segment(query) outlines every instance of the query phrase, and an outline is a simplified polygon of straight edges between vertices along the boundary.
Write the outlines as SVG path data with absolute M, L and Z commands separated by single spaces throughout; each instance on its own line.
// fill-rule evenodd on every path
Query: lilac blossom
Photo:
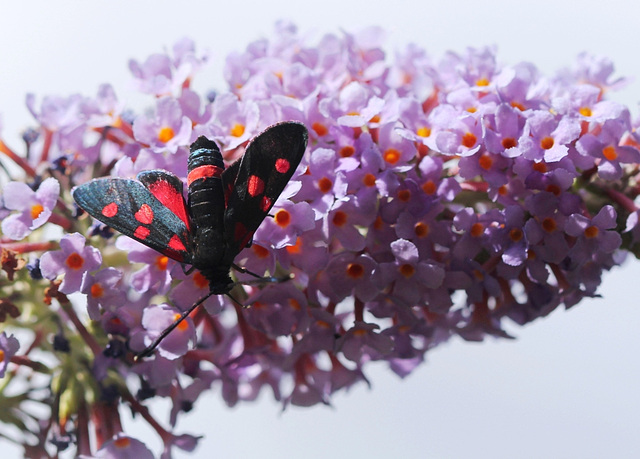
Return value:
M 11 335 L 7 335 L 5 331 L 0 334 L 0 356 L 2 357 L 0 360 L 0 378 L 4 377 L 9 363 L 11 359 L 16 353 L 19 349 L 20 345 L 18 339 Z
M 48 221 L 56 204 L 60 191 L 59 182 L 54 178 L 46 178 L 34 192 L 27 184 L 20 182 L 11 182 L 5 185 L 3 191 L 3 200 L 5 209 L 20 211 L 4 218 L 2 222 L 2 232 L 7 236 L 16 240 L 21 240 Z
M 329 404 L 333 394 L 367 380 L 366 372 L 373 361 L 385 361 L 395 373 L 404 378 L 425 361 L 425 352 L 455 336 L 474 342 L 490 336 L 509 338 L 508 324 L 523 325 L 596 294 L 604 272 L 620 264 L 627 253 L 639 253 L 640 213 L 634 202 L 640 191 L 636 184 L 640 150 L 640 121 L 632 121 L 627 106 L 607 99 L 607 92 L 624 85 L 608 59 L 581 54 L 575 67 L 548 78 L 529 63 L 500 64 L 494 48 L 471 49 L 434 59 L 416 44 L 385 57 L 380 27 L 356 33 L 328 34 L 312 44 L 289 22 L 278 22 L 274 38 L 260 40 L 228 56 L 223 70 L 228 88 L 215 88 L 215 97 L 198 93 L 190 84 L 209 59 L 190 39 L 182 39 L 167 52 L 129 63 L 136 90 L 150 96 L 148 110 L 133 114 L 109 84 L 101 85 L 95 96 L 44 97 L 38 107 L 32 94 L 26 100 L 37 126 L 25 137 L 29 148 L 21 157 L 0 141 L 0 151 L 25 170 L 27 181 L 10 177 L 2 192 L 3 270 L 16 277 L 6 286 L 7 298 L 26 298 L 26 311 L 37 351 L 56 353 L 47 362 L 65 361 L 65 370 L 77 373 L 72 380 L 53 363 L 40 364 L 19 352 L 16 338 L 1 333 L 2 368 L 21 378 L 23 367 L 44 371 L 58 405 L 49 407 L 54 419 L 29 432 L 45 452 L 48 438 L 60 448 L 71 441 L 70 431 L 89 431 L 77 406 L 92 410 L 95 444 L 78 446 L 78 453 L 98 457 L 152 457 L 150 450 L 120 430 L 119 409 L 132 411 L 149 422 L 163 440 L 165 458 L 174 446 L 189 452 L 197 446 L 198 436 L 172 432 L 180 417 L 197 406 L 199 397 L 213 388 L 229 406 L 255 400 L 265 387 L 283 406 Z M 308 126 L 309 144 L 301 165 L 248 246 L 236 256 L 231 276 L 236 283 L 229 295 L 211 296 L 162 341 L 152 357 L 133 359 L 181 314 L 209 293 L 209 282 L 201 273 L 87 218 L 69 199 L 70 187 L 101 174 L 133 178 L 142 170 L 165 169 L 185 180 L 189 144 L 202 134 L 218 142 L 227 165 L 241 157 L 249 140 L 266 127 L 282 120 L 296 120 Z M 141 405 L 159 396 L 170 400 L 172 406 L 167 429 Z M 255 276 L 272 276 L 277 282 L 256 281 Z M 31 252 L 30 269 L 20 256 Z M 25 371 L 24 387 L 34 387 Z
M 40 264 L 40 268 L 44 277 L 48 279 L 54 279 L 60 275 L 65 275 L 60 286 L 60 291 L 64 293 L 72 293 L 80 290 L 85 274 L 98 268 L 102 262 L 102 256 L 99 250 L 91 246 L 85 246 L 86 238 L 78 233 L 73 233 L 64 236 L 60 241 L 60 250 L 47 252 L 41 257 Z

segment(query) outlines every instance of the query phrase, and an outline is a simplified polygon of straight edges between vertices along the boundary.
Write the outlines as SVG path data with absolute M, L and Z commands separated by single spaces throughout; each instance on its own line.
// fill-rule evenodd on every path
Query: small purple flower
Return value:
M 153 459 L 153 453 L 146 447 L 144 443 L 134 438 L 121 433 L 119 433 L 111 439 L 104 443 L 102 447 L 97 451 L 93 457 L 95 459 Z
M 249 308 L 246 314 L 247 321 L 255 328 L 270 337 L 287 336 L 304 331 L 308 327 L 309 321 L 306 296 L 290 282 L 274 285 L 270 285 L 259 291 L 248 299 Z
M 384 358 L 392 352 L 393 348 L 393 341 L 389 337 L 377 332 L 380 327 L 375 324 L 360 322 L 356 322 L 343 336 L 338 339 L 336 345 L 344 354 L 345 358 L 357 363 L 361 363 L 369 359 L 376 360 Z
M 82 284 L 81 291 L 87 295 L 87 307 L 89 315 L 93 320 L 99 320 L 101 311 L 104 310 L 113 310 L 124 303 L 124 292 L 121 283 L 123 272 L 115 268 L 106 268 L 93 275 L 87 273 Z
M 4 208 L 12 210 L 16 210 L 20 212 L 8 216 L 2 222 L 2 232 L 7 236 L 15 240 L 20 240 L 27 236 L 35 229 L 45 224 L 51 216 L 60 193 L 60 184 L 55 178 L 47 178 L 40 185 L 37 191 L 33 191 L 29 186 L 21 182 L 11 182 L 5 185 L 3 192 Z
M 186 318 L 164 339 L 163 339 L 158 347 L 158 352 L 161 357 L 170 360 L 174 360 L 184 355 L 195 342 L 196 336 L 193 322 L 190 318 Z M 161 305 L 155 305 L 145 308 L 142 317 L 142 326 L 146 331 L 146 335 L 144 341 L 144 346 L 149 346 L 152 342 L 159 334 L 176 320 L 181 315 L 175 309 L 165 304 Z
M 306 202 L 294 203 L 288 200 L 273 208 L 271 212 L 274 217 L 266 219 L 256 232 L 254 236 L 254 241 L 266 241 L 276 249 L 295 244 L 298 236 L 314 228 L 315 224 L 314 212 L 310 205 Z
M 209 282 L 198 270 L 189 276 L 185 276 L 180 272 L 176 273 L 175 278 L 184 279 L 169 292 L 169 297 L 174 305 L 184 311 L 209 293 Z M 208 314 L 214 315 L 220 313 L 225 305 L 224 298 L 218 294 L 206 299 L 203 305 Z
M 404 301 L 410 306 L 419 303 L 423 294 L 430 289 L 438 288 L 442 283 L 446 272 L 440 267 L 434 264 L 420 260 L 417 247 L 409 241 L 402 239 L 398 239 L 389 245 L 396 260 L 393 262 L 381 263 L 377 278 L 380 286 L 386 286 L 393 283 L 393 296 Z
M 254 135 L 260 132 L 259 117 L 260 110 L 257 104 L 253 101 L 247 102 L 242 101 L 232 94 L 224 94 L 216 97 L 212 105 L 212 120 L 214 120 L 210 125 L 212 132 L 224 147 L 224 149 L 233 150 L 248 140 Z
M 629 130 L 621 123 L 615 120 L 604 121 L 601 132 L 597 136 L 588 133 L 580 137 L 576 143 L 576 149 L 583 155 L 590 155 L 598 160 L 598 173 L 603 179 L 612 181 L 620 179 L 623 173 L 622 164 L 640 163 L 640 153 L 636 148 L 620 145 L 620 140 L 622 135 Z
M 95 112 L 89 114 L 87 125 L 94 127 L 104 127 L 108 126 L 119 127 L 122 122 L 120 116 L 124 109 L 124 102 L 119 102 L 112 86 L 108 84 L 104 84 L 99 87 L 97 96 L 94 102 L 95 104 Z
M 568 153 L 568 144 L 577 139 L 580 134 L 580 126 L 577 119 L 569 118 L 561 118 L 559 119 L 547 111 L 537 111 L 528 117 L 522 137 L 518 142 L 525 158 L 536 161 L 556 162 L 565 157 Z
M 374 221 L 375 215 L 371 213 L 363 211 L 359 206 L 356 198 L 352 196 L 348 196 L 343 199 L 336 201 L 325 218 L 323 224 L 323 230 L 328 240 L 336 238 L 346 250 L 358 251 L 363 249 L 365 245 L 365 237 L 358 230 L 358 226 L 368 226 Z
M 153 116 L 139 116 L 135 121 L 133 125 L 133 131 L 136 140 L 143 144 L 149 145 L 152 150 L 157 153 L 167 152 L 175 153 L 180 146 L 189 144 L 191 138 L 192 126 L 191 121 L 188 117 L 183 115 L 181 107 L 177 100 L 170 97 L 163 97 L 157 101 L 156 112 Z
M 85 273 L 92 271 L 98 268 L 102 262 L 102 257 L 99 250 L 90 246 L 85 246 L 86 239 L 80 233 L 74 233 L 63 236 L 60 242 L 60 246 L 61 250 L 43 253 L 40 262 L 40 268 L 43 276 L 48 279 L 52 280 L 64 273 L 64 278 L 59 289 L 62 293 L 69 294 L 80 290 Z
M 0 334 L 0 378 L 4 377 L 7 367 L 11 359 L 16 353 L 20 346 L 18 339 L 11 335 L 7 335 L 5 331 Z
M 141 293 L 154 289 L 157 293 L 162 294 L 166 293 L 170 289 L 172 277 L 171 270 L 178 264 L 166 256 L 149 248 L 130 238 L 121 235 L 116 242 L 116 248 L 128 252 L 128 257 L 131 262 L 145 264 L 141 269 L 132 274 L 130 282 L 132 287 L 137 291 Z
M 302 187 L 296 196 L 296 200 L 304 200 L 308 202 L 316 213 L 316 218 L 320 218 L 326 214 L 336 198 L 343 198 L 346 194 L 348 185 L 346 180 L 345 173 L 339 170 L 336 166 L 337 158 L 334 150 L 329 149 L 319 148 L 314 150 L 311 154 L 307 172 L 299 178 L 302 183 Z
M 372 274 L 377 267 L 377 263 L 368 255 L 357 255 L 352 252 L 345 252 L 333 258 L 326 268 L 327 284 L 324 291 L 331 299 L 337 303 L 349 296 L 353 295 L 362 301 L 367 301 L 375 297 L 379 291 L 379 287 L 373 278 Z
M 618 249 L 622 243 L 622 239 L 619 233 L 614 230 L 617 224 L 616 219 L 616 212 L 612 206 L 606 205 L 591 219 L 579 214 L 573 214 L 567 220 L 564 232 L 579 239 L 571 250 L 572 258 L 577 262 L 584 262 L 590 259 L 600 252 L 607 253 L 611 253 Z

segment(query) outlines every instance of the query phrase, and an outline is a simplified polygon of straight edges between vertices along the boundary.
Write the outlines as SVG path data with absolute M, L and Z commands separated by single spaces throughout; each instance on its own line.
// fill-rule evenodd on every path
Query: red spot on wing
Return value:
M 189 172 L 187 179 L 187 183 L 189 186 L 193 182 L 201 178 L 220 177 L 223 171 L 223 168 L 217 166 L 211 165 L 203 165 L 205 166 L 200 166 Z
M 170 210 L 186 225 L 188 229 L 190 228 L 184 198 L 180 192 L 165 180 L 158 180 L 148 186 L 149 191 L 163 204 Z
M 245 226 L 245 225 L 240 222 L 237 222 L 234 229 L 234 238 L 237 243 L 241 249 L 247 246 L 253 235 L 253 232 L 249 232 Z
M 143 240 L 144 240 L 148 237 L 150 233 L 150 229 L 147 228 L 143 226 L 138 226 L 134 232 L 133 236 L 138 239 Z
M 135 214 L 135 219 L 140 223 L 148 225 L 152 223 L 154 216 L 153 210 L 151 208 L 148 204 L 143 204 L 140 208 Z
M 113 202 L 104 207 L 102 210 L 102 215 L 108 218 L 112 218 L 116 215 L 118 211 L 118 207 L 117 203 Z
M 264 189 L 264 181 L 256 175 L 253 175 L 249 177 L 247 186 L 247 190 L 249 194 L 253 197 L 257 196 L 263 193 Z
M 180 252 L 186 252 L 186 248 L 181 240 L 177 235 L 173 235 L 168 244 L 168 247 L 173 250 Z
M 260 207 L 263 212 L 267 213 L 273 204 L 273 201 L 268 197 L 267 196 L 263 196 L 262 203 L 261 201 Z
M 275 165 L 275 169 L 280 173 L 285 173 L 289 170 L 290 166 L 290 162 L 284 158 L 280 158 L 276 160 Z

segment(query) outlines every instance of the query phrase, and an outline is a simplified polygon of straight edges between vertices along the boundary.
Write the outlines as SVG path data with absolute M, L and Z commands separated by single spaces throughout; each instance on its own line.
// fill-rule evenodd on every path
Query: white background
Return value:
M 227 409 L 216 392 L 205 395 L 191 414 L 184 417 L 177 431 L 204 434 L 204 438 L 193 457 L 417 458 L 631 458 L 640 455 L 640 383 L 638 286 L 640 282 L 640 263 L 630 259 L 625 266 L 606 276 L 601 291 L 604 299 L 585 301 L 570 311 L 558 310 L 552 316 L 517 330 L 518 340 L 470 344 L 456 340 L 429 353 L 428 362 L 403 381 L 381 366 L 368 368 L 372 389 L 361 385 L 333 398 L 333 408 L 291 409 L 281 414 L 279 405 L 264 393 L 257 403 Z M 558 0 L 514 1 L 478 0 L 419 1 L 304 1 L 280 0 L 260 3 L 197 1 L 153 1 L 45 1 L 1 2 L 0 11 L 0 109 L 3 119 L 2 137 L 19 150 L 19 132 L 32 123 L 23 102 L 27 91 L 39 95 L 96 94 L 99 83 L 112 82 L 118 95 L 138 110 L 152 101 L 130 97 L 127 59 L 142 60 L 188 34 L 200 47 L 213 49 L 213 63 L 204 76 L 197 76 L 196 89 L 222 88 L 221 71 L 224 57 L 232 50 L 243 50 L 250 41 L 271 36 L 275 19 L 292 19 L 303 33 L 338 33 L 342 29 L 353 31 L 367 25 L 382 25 L 389 31 L 387 51 L 412 41 L 426 48 L 432 56 L 439 57 L 446 50 L 463 51 L 467 46 L 498 45 L 500 61 L 511 65 L 523 60 L 534 62 L 546 74 L 571 64 L 578 53 L 584 50 L 613 58 L 619 75 L 639 76 L 640 3 L 614 0 L 569 2 Z M 636 80 L 613 98 L 630 106 L 637 117 L 640 85 Z M 138 421 L 128 424 L 127 432 L 140 438 L 158 453 L 161 443 Z M 3 457 L 20 454 L 0 440 Z M 154 410 L 164 424 L 166 409 Z

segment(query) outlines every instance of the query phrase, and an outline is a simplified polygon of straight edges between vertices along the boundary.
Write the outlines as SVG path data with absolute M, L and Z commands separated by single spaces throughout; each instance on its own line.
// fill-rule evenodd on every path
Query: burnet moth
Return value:
M 96 179 L 72 189 L 72 194 L 78 206 L 95 218 L 116 230 L 173 259 L 197 269 L 209 282 L 210 292 L 185 311 L 175 322 L 161 333 L 137 358 L 150 355 L 164 337 L 169 333 L 197 307 L 212 295 L 228 294 L 235 285 L 230 276 L 231 266 L 246 271 L 234 265 L 234 258 L 251 243 L 252 237 L 289 181 L 301 160 L 307 145 L 307 129 L 298 122 L 283 122 L 271 126 L 250 141 L 243 156 L 225 170 L 221 153 L 216 143 L 201 135 L 191 146 L 188 161 L 188 201 L 184 200 L 182 180 L 170 172 L 163 170 L 150 170 L 139 173 L 136 180 L 120 178 L 106 178 Z M 277 282 L 283 279 L 261 278 L 256 282 Z

